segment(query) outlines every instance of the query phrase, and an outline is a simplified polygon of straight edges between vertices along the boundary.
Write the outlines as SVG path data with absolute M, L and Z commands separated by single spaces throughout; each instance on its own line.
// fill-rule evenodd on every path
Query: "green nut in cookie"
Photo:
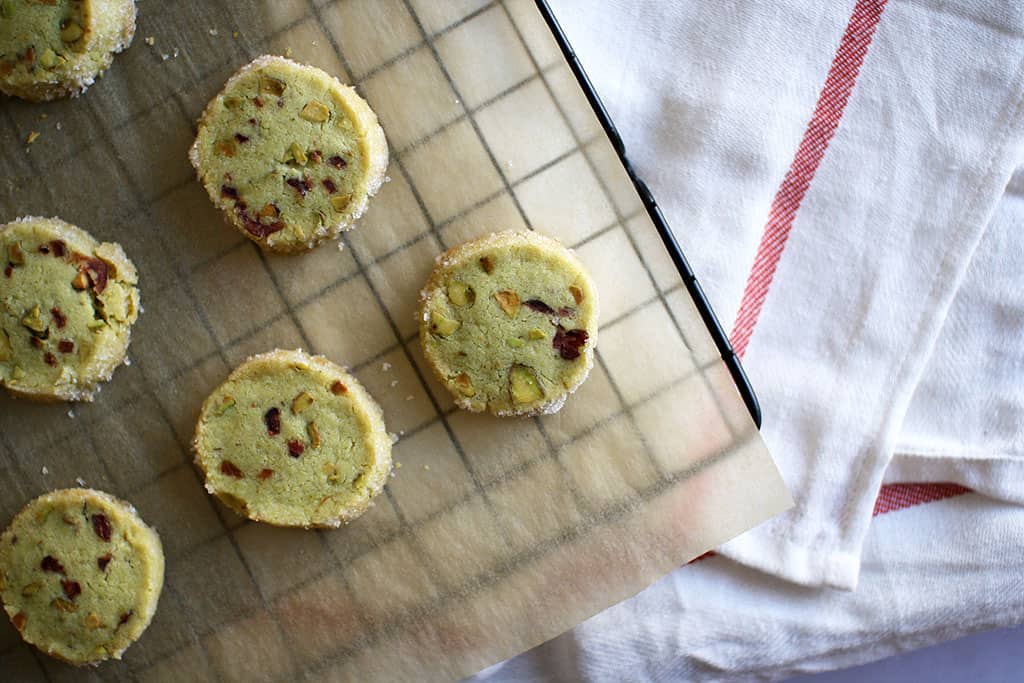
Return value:
M 486 410 L 498 416 L 531 415 L 556 412 L 586 377 L 592 365 L 597 332 L 598 307 L 597 294 L 591 278 L 576 257 L 556 240 L 533 232 L 508 232 L 495 234 L 458 246 L 441 255 L 421 295 L 420 337 L 426 359 L 461 408 L 477 412 Z
M 13 394 L 40 400 L 91 400 L 101 383 L 110 379 L 116 367 L 125 361 L 131 329 L 140 311 L 136 269 L 119 245 L 99 242 L 79 228 L 55 218 L 26 217 L 0 227 L 0 349 L 0 382 Z
M 360 516 L 384 487 L 391 470 L 391 445 L 378 404 L 352 376 L 325 358 L 298 351 L 277 350 L 248 359 L 204 402 L 194 439 L 196 462 L 205 475 L 207 490 L 241 515 L 278 526 L 301 527 L 337 527 Z
M 250 63 L 229 79 L 221 93 L 211 100 L 199 122 L 197 136 L 189 156 L 213 203 L 222 210 L 231 225 L 265 249 L 280 252 L 305 251 L 349 228 L 365 211 L 369 201 L 383 183 L 389 155 L 385 137 L 374 112 L 355 91 L 319 69 L 279 57 L 263 56 Z
M 135 28 L 136 9 L 134 0 L 0 0 L 0 91 L 32 101 L 44 101 L 81 93 L 111 64 L 114 54 L 126 48 L 131 42 Z
M 159 536 L 139 518 L 132 506 L 105 493 L 87 489 L 72 489 L 50 492 L 32 501 L 17 515 L 0 538 L 0 596 L 7 614 L 23 639 L 49 655 L 76 665 L 95 664 L 110 658 L 119 659 L 128 646 L 141 636 L 155 614 L 164 579 L 164 558 Z

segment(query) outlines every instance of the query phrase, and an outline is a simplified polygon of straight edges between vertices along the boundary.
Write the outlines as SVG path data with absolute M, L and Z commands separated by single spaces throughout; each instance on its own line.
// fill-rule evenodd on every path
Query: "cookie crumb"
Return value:
M 79 487 L 86 487 L 86 483 L 85 480 L 78 476 L 75 480 Z
M 399 382 L 400 381 L 396 379 L 391 381 L 390 386 L 393 388 L 398 386 Z
M 36 131 L 31 131 L 28 135 L 26 140 L 26 144 L 31 145 L 40 137 L 40 133 Z
M 387 362 L 383 362 L 381 368 L 382 371 L 387 372 L 393 367 L 391 363 Z
M 414 400 L 414 396 L 410 394 L 405 397 L 405 401 L 410 401 Z
M 149 36 L 144 39 L 144 43 L 149 46 L 153 46 L 155 43 L 155 39 L 153 36 Z
M 218 36 L 219 32 L 217 28 L 210 28 L 208 33 L 212 36 Z
M 389 432 L 388 435 L 392 445 L 396 444 L 399 440 L 399 436 L 393 432 Z
M 429 471 L 431 470 L 430 466 L 425 464 L 423 467 L 424 470 Z
M 41 474 L 45 476 L 49 474 L 49 470 L 47 466 L 43 465 L 41 469 Z

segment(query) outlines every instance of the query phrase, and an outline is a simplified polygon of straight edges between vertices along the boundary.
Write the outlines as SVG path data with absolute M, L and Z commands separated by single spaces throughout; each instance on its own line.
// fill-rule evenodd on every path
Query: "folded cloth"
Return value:
M 864 549 L 861 582 L 856 592 L 802 587 L 743 567 L 719 556 L 681 568 L 631 599 L 609 609 L 546 644 L 477 675 L 474 680 L 491 683 L 545 681 L 634 681 L 747 681 L 770 680 L 852 666 L 969 633 L 1024 622 L 1024 588 L 1019 557 L 1024 556 L 1024 528 L 1019 507 L 970 494 L 941 502 L 918 506 L 879 516 L 871 525 Z
M 1024 478 L 1019 473 L 1023 372 L 1018 288 L 1009 311 L 999 311 L 1021 256 L 980 254 L 961 303 L 953 304 L 995 206 L 1021 157 L 1024 134 L 1024 6 L 993 0 L 949 4 L 940 0 L 830 2 L 604 2 L 599 12 L 582 0 L 553 0 L 556 13 L 621 131 L 629 155 L 656 195 L 724 324 L 737 320 L 734 336 L 765 412 L 763 433 L 797 502 L 796 508 L 727 544 L 721 551 L 730 558 L 802 584 L 856 587 L 862 547 L 882 478 L 899 444 L 899 474 L 918 480 L 950 479 L 1008 500 L 1024 499 Z M 955 322 L 942 330 L 952 306 Z

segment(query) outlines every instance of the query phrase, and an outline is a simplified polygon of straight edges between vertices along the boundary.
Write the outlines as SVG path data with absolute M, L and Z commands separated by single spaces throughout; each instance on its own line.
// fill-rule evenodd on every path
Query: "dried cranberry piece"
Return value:
M 245 210 L 246 206 L 243 202 L 239 202 L 236 209 L 246 231 L 257 239 L 261 239 L 284 229 L 284 224 L 280 219 L 270 224 L 264 224 L 259 220 L 251 215 Z
M 310 161 L 314 164 L 318 164 L 322 162 L 323 155 L 322 151 L 318 150 L 313 150 L 308 153 L 308 157 Z
M 56 357 L 50 352 L 45 352 L 43 359 L 46 364 L 52 367 L 56 367 L 58 364 Z
M 61 581 L 61 585 L 64 592 L 67 597 L 72 600 L 82 593 L 81 585 L 75 581 L 66 579 Z
M 342 395 L 348 393 L 348 389 L 346 385 L 339 380 L 334 382 L 331 386 L 331 392 L 336 395 Z
M 570 317 L 575 315 L 575 309 L 568 307 L 560 307 L 557 312 L 560 317 Z
M 37 336 L 33 333 L 30 337 L 30 342 L 32 346 L 38 349 L 42 349 L 44 347 L 43 340 Z
M 255 126 L 256 125 L 258 124 L 257 120 L 254 118 L 250 118 L 249 120 L 248 118 L 248 123 Z
M 134 612 L 133 610 L 129 610 L 129 611 L 120 615 L 118 624 L 118 628 L 128 622 Z
M 273 407 L 266 412 L 264 419 L 269 437 L 270 436 L 275 436 L 279 434 L 281 430 L 280 409 L 276 407 Z
M 525 301 L 523 305 L 537 312 L 548 315 L 555 315 L 555 310 L 544 302 L 538 299 L 531 299 L 526 301 Z
M 296 440 L 291 440 L 287 443 L 289 455 L 294 458 L 298 458 L 304 453 L 305 447 L 300 441 Z
M 586 343 L 588 339 L 588 333 L 584 330 L 580 329 L 566 330 L 559 324 L 552 342 L 554 348 L 558 350 L 562 358 L 568 360 L 574 360 L 580 356 L 580 351 Z
M 58 240 L 52 240 L 50 244 L 52 252 L 55 257 L 62 258 L 67 255 L 66 245 L 64 241 Z
M 346 168 L 347 164 L 346 160 L 339 155 L 331 156 L 327 161 L 327 163 L 338 169 Z
M 104 572 L 112 558 L 112 553 L 107 553 L 97 559 L 97 564 L 100 570 Z
M 237 142 L 242 143 L 248 142 L 250 138 L 240 133 L 236 133 L 234 137 Z
M 48 245 L 43 245 L 39 247 L 38 251 L 44 255 L 48 255 L 50 253 L 50 249 Z
M 13 270 L 13 266 L 9 264 L 5 267 L 4 272 L 4 276 L 8 278 L 12 277 Z
M 333 180 L 327 178 L 322 181 L 322 183 L 325 188 L 329 193 L 333 194 L 337 191 L 337 187 Z
M 12 623 L 18 631 L 22 630 L 26 622 L 27 618 L 24 612 L 18 612 L 12 619 Z
M 73 352 L 75 348 L 74 342 L 67 340 L 62 340 L 58 342 L 58 351 L 65 354 L 69 354 Z
M 221 196 L 237 200 L 239 199 L 239 194 L 237 189 L 233 187 L 226 185 L 222 185 L 221 190 Z
M 98 258 L 90 258 L 76 252 L 73 256 L 73 261 L 79 264 L 79 271 L 86 274 L 96 294 L 102 294 L 105 290 L 107 286 L 109 278 L 109 267 L 107 263 Z
M 57 573 L 64 575 L 65 574 L 65 570 L 61 563 L 55 558 L 53 556 L 47 555 L 42 560 L 40 565 L 43 571 Z
M 297 191 L 303 198 L 312 188 L 312 184 L 308 176 L 301 179 L 297 178 L 287 178 L 286 183 Z
M 258 480 L 264 481 L 269 478 L 276 472 L 272 469 L 262 469 L 258 475 Z
M 98 537 L 105 541 L 109 542 L 111 540 L 112 530 L 112 526 L 107 516 L 100 513 L 91 515 L 91 519 L 94 531 Z
M 58 329 L 63 329 L 66 325 L 67 319 L 59 307 L 53 307 L 50 311 L 54 321 Z
M 222 461 L 220 468 L 221 473 L 239 479 L 245 478 L 243 472 L 233 463 L 229 461 Z
M 262 108 L 264 105 L 264 103 L 262 99 L 258 97 L 255 97 L 253 101 L 255 106 L 258 108 Z

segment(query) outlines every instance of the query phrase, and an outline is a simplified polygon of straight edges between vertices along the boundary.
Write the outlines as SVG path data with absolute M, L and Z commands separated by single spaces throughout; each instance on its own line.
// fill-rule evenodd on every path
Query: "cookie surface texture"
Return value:
M 136 9 L 134 0 L 0 0 L 0 91 L 32 101 L 43 101 L 79 94 L 89 87 L 101 73 L 110 66 L 114 55 L 130 45 L 135 29 Z
M 126 648 L 143 634 L 156 610 L 164 579 L 164 558 L 158 534 L 144 523 L 131 505 L 102 492 L 88 489 L 70 489 L 51 492 L 31 501 L 15 518 L 0 538 L 0 591 L 6 612 L 24 640 L 53 657 L 78 665 L 120 658 Z
M 231 225 L 265 249 L 280 252 L 305 251 L 349 228 L 365 212 L 369 199 L 382 185 L 389 157 L 385 136 L 370 106 L 351 88 L 319 69 L 279 57 L 265 56 L 254 60 L 229 79 L 222 92 L 212 99 L 199 122 L 198 133 L 189 156 L 213 203 L 222 210 Z
M 4 267 L 0 279 L 0 383 L 14 394 L 39 400 L 91 400 L 101 383 L 110 379 L 116 367 L 125 361 L 132 326 L 139 314 L 138 272 L 118 244 L 98 242 L 85 231 L 59 219 L 28 217 L 0 226 L 0 262 Z
M 391 472 L 391 445 L 379 406 L 355 379 L 329 360 L 299 351 L 277 350 L 248 359 L 204 402 L 194 441 L 197 464 L 205 474 L 207 490 L 243 516 L 282 527 L 336 527 L 361 515 L 383 488 Z
M 476 412 L 487 411 L 499 416 L 532 415 L 557 412 L 568 396 L 584 381 L 592 365 L 597 333 L 598 308 L 597 291 L 590 277 L 575 255 L 554 239 L 532 232 L 501 232 L 464 244 L 441 255 L 421 295 L 420 337 L 426 359 L 461 408 Z

